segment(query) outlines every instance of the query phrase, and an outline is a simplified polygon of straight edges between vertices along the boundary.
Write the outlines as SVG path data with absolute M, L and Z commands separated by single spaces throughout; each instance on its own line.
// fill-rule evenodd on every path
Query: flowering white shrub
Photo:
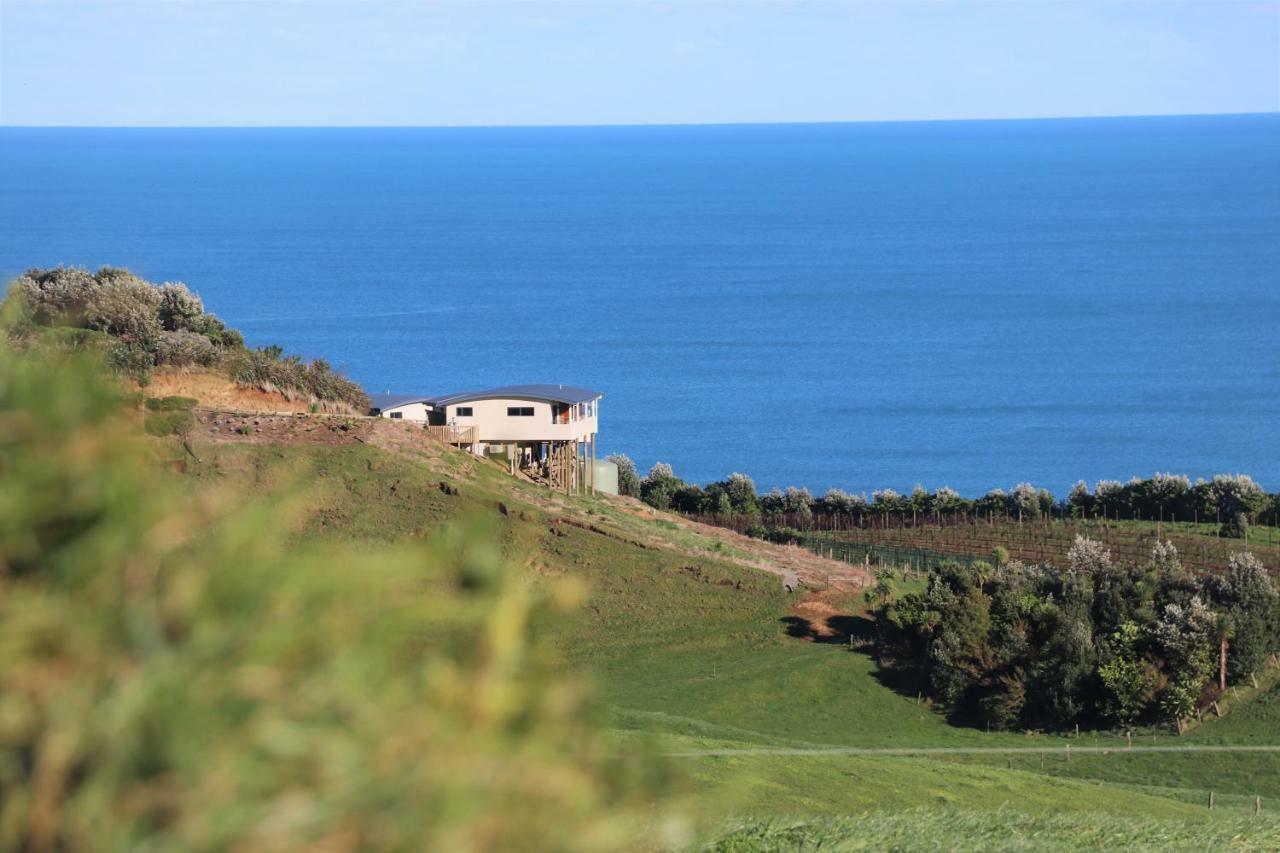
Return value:
M 1078 534 L 1068 553 L 1068 564 L 1070 572 L 1080 574 L 1093 574 L 1111 569 L 1111 554 L 1102 543 Z
M 1151 564 L 1156 571 L 1169 574 L 1175 574 L 1180 572 L 1182 567 L 1178 551 L 1171 541 L 1163 541 L 1157 540 L 1151 551 Z

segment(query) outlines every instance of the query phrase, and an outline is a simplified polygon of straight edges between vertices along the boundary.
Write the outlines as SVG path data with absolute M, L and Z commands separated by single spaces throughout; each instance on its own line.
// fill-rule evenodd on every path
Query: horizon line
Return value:
M 291 130 L 320 129 L 343 130 L 407 130 L 411 129 L 456 130 L 487 129 L 572 129 L 805 126 L 905 124 L 940 124 L 1057 121 L 1100 121 L 1145 118 L 1190 118 L 1278 116 L 1280 111 L 1278 107 L 1272 110 L 1236 112 L 1142 113 L 1094 115 L 1055 115 L 1010 117 L 921 118 L 885 119 L 848 119 L 777 121 L 635 122 L 505 124 L 501 123 L 449 124 L 160 124 L 15 124 L 0 122 L 0 129 L 31 129 L 44 130 L 67 129 L 102 130 Z

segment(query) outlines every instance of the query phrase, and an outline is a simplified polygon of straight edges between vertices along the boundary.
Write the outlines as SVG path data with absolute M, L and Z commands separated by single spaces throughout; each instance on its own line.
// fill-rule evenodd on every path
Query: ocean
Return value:
M 250 341 L 329 360 L 373 391 L 432 392 L 550 381 L 603 391 L 601 449 L 630 455 L 642 469 L 665 460 L 685 479 L 703 482 L 746 471 L 762 489 L 793 484 L 820 491 L 951 486 L 970 496 L 1027 480 L 1063 495 L 1072 482 L 1172 471 L 1197 476 L 1243 471 L 1280 490 L 1280 115 L 761 126 L 428 129 L 0 129 L 0 273 L 8 279 L 30 265 L 124 265 L 150 280 L 182 280 Z

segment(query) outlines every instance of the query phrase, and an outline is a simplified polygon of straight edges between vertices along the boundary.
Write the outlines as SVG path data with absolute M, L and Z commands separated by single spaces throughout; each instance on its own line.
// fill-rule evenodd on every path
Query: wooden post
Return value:
M 1228 641 L 1226 637 L 1223 637 L 1220 642 L 1219 691 L 1226 691 L 1226 686 L 1227 663 L 1228 655 Z
M 1214 792 L 1210 790 L 1209 795 L 1208 806 L 1210 810 L 1213 810 L 1215 805 L 1215 799 Z
M 1261 797 L 1256 795 L 1255 801 L 1254 817 L 1260 816 L 1261 810 Z
M 1132 735 L 1131 731 L 1126 731 L 1127 746 L 1127 750 L 1130 751 L 1132 750 Z

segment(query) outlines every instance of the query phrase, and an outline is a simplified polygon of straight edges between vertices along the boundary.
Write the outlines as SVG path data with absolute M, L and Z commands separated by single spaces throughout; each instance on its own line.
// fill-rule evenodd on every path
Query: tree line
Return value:
M 891 522 L 896 524 L 945 523 L 982 518 L 1032 521 L 1050 518 L 1216 522 L 1224 537 L 1243 538 L 1250 524 L 1277 524 L 1280 520 L 1280 493 L 1269 494 L 1247 474 L 1222 474 L 1194 481 L 1183 475 L 1158 473 L 1146 479 L 1135 477 L 1126 482 L 1102 479 L 1091 488 L 1083 480 L 1076 483 L 1064 499 L 1029 483 L 1019 483 L 1010 490 L 994 489 L 979 498 L 967 498 L 945 486 L 929 492 L 919 485 L 908 495 L 887 488 L 874 491 L 870 497 L 834 488 L 817 497 L 805 488 L 790 487 L 759 494 L 752 478 L 739 472 L 705 486 L 684 482 L 667 463 L 658 463 L 642 478 L 631 460 L 622 454 L 608 457 L 618 465 L 620 493 L 636 497 L 656 508 L 704 518 L 762 538 L 789 541 L 804 531 Z
M 1228 686 L 1251 678 L 1280 648 L 1280 598 L 1262 564 L 1248 552 L 1232 555 L 1226 575 L 1197 577 L 1185 570 L 1172 543 L 1158 542 L 1144 565 L 1119 565 L 1099 542 L 1077 536 L 1063 569 L 1007 561 L 999 552 L 991 563 L 942 563 L 928 574 L 925 591 L 897 595 L 895 572 L 883 569 L 867 594 L 876 626 L 875 656 L 882 670 L 942 705 L 954 721 L 997 729 L 1064 729 L 1074 725 L 1128 727 L 1141 723 L 1181 723 L 1215 700 Z

